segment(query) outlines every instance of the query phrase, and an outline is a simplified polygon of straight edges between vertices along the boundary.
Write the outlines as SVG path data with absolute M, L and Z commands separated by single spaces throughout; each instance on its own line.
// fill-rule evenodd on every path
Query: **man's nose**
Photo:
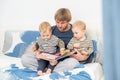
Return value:
M 58 24 L 60 28 L 62 25 L 62 24 Z

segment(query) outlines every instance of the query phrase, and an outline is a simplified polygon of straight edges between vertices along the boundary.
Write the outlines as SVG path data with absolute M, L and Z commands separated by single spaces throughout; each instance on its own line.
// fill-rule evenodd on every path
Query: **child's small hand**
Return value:
M 80 48 L 80 43 L 76 43 L 72 46 L 75 48 Z
M 32 47 L 32 51 L 36 51 L 36 49 L 37 49 L 35 45 L 33 46 Z
M 65 50 L 66 49 L 62 48 L 60 50 L 60 55 L 63 55 Z
M 70 50 L 64 50 L 61 54 L 61 56 L 65 55 L 70 53 Z

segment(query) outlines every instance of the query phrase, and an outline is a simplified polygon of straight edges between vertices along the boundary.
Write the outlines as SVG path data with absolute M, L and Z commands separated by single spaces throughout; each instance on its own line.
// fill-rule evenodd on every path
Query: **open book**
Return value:
M 54 61 L 64 58 L 73 54 L 77 52 L 74 51 L 72 51 L 68 53 L 61 56 L 60 53 L 56 53 L 55 55 L 48 53 L 42 53 L 38 54 L 40 60 L 41 59 L 42 59 L 50 61 Z

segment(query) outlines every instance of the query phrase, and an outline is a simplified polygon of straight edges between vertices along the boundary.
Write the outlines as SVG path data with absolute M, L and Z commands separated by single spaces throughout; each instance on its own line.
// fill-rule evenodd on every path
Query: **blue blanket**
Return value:
M 65 80 L 92 80 L 90 76 L 87 72 L 83 71 L 80 71 L 76 73 L 71 71 L 67 71 L 67 72 L 58 73 L 54 73 L 47 75 L 49 76 L 43 76 L 42 78 L 42 76 L 34 80 L 62 80 L 60 79 Z M 30 69 L 25 68 L 21 69 L 14 64 L 13 64 L 9 67 L 12 67 L 4 72 L 11 74 L 10 75 L 10 80 L 31 80 L 37 77 L 38 77 L 37 72 Z M 79 70 L 79 68 L 84 68 L 84 65 L 80 65 L 78 66 L 77 66 L 74 68 Z

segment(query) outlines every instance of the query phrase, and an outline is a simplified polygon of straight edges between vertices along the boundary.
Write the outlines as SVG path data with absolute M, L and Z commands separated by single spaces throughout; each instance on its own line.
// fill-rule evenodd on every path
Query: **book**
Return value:
M 38 56 L 39 59 L 42 59 L 50 61 L 56 61 L 60 59 L 64 58 L 73 54 L 77 52 L 73 51 L 70 51 L 72 52 L 66 52 L 62 55 L 59 53 L 54 54 L 46 53 L 39 53 Z

